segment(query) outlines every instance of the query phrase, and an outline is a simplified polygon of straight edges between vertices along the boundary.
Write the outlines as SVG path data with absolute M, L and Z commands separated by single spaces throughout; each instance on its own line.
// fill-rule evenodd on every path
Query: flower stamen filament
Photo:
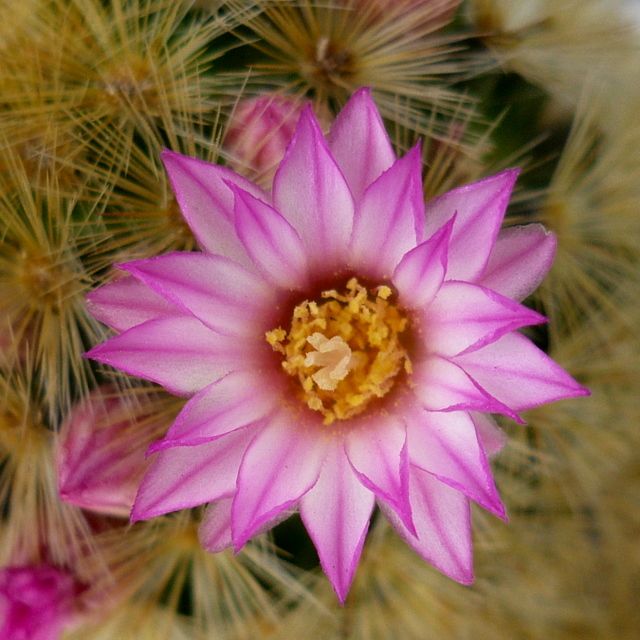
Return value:
M 323 413 L 325 424 L 350 418 L 364 411 L 372 401 L 383 397 L 392 389 L 400 372 L 411 373 L 411 364 L 401 338 L 407 328 L 408 320 L 399 307 L 391 301 L 392 291 L 388 286 L 382 285 L 369 290 L 352 278 L 347 282 L 345 293 L 333 289 L 321 292 L 319 301 L 305 301 L 294 308 L 289 332 L 280 327 L 266 333 L 266 338 L 274 350 L 283 356 L 281 364 L 284 372 L 298 380 L 297 395 L 310 409 Z

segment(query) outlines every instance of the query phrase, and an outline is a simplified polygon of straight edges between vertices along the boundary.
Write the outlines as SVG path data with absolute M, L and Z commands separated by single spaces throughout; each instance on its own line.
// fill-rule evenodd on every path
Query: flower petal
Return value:
M 229 181 L 258 198 L 269 201 L 268 195 L 252 182 L 229 169 L 170 151 L 164 149 L 162 156 L 174 192 L 182 213 L 203 250 L 208 252 L 225 256 L 249 267 L 254 267 L 235 233 L 233 212 L 234 202 L 233 194 L 228 185 Z
M 395 163 L 396 157 L 380 115 L 371 97 L 369 88 L 357 89 L 336 118 L 328 136 L 329 146 L 346 179 L 355 200 L 358 201 L 368 186 Z
M 420 146 L 416 145 L 405 157 L 399 160 L 368 187 L 356 207 L 349 257 L 351 264 L 363 270 L 373 278 L 390 278 L 396 266 L 404 254 L 414 248 L 423 234 L 424 208 L 421 173 L 421 164 Z
M 437 197 L 427 203 L 425 209 L 425 233 L 428 237 L 441 227 L 457 213 L 451 240 L 448 269 L 448 278 L 454 280 L 475 281 L 484 271 L 505 213 L 509 197 L 519 171 L 514 168 L 477 182 L 459 188 Z
M 204 549 L 210 553 L 218 553 L 233 546 L 232 531 L 231 527 L 233 498 L 227 498 L 212 503 L 207 506 L 203 520 L 199 528 L 199 539 Z M 277 516 L 263 524 L 253 535 L 257 536 L 269 530 L 295 513 L 295 508 L 281 511 Z
M 362 421 L 358 428 L 352 429 L 346 438 L 345 449 L 349 460 L 360 482 L 393 508 L 409 530 L 413 529 L 409 499 L 408 473 L 409 475 L 406 428 L 402 421 L 393 416 L 378 416 Z
M 300 289 L 308 285 L 308 267 L 304 246 L 297 232 L 280 214 L 267 204 L 238 188 L 234 188 L 235 200 L 235 224 L 237 233 L 251 259 L 265 277 L 277 286 L 287 289 Z
M 327 450 L 327 444 L 320 429 L 308 428 L 298 423 L 299 418 L 293 418 L 285 410 L 268 419 L 266 426 L 251 443 L 243 459 L 238 477 L 238 489 L 232 509 L 232 524 L 233 538 L 236 548 L 240 548 L 268 521 L 298 501 L 317 481 Z
M 483 389 L 458 365 L 446 359 L 436 355 L 432 355 L 427 359 L 414 365 L 411 378 L 414 394 L 418 402 L 424 409 L 434 412 L 444 412 L 472 410 L 493 413 L 500 413 L 508 416 L 517 421 L 522 422 L 516 413 L 508 406 L 494 398 Z
M 433 476 L 415 467 L 411 467 L 410 480 L 410 492 L 416 536 L 409 532 L 394 511 L 384 503 L 380 503 L 381 510 L 401 536 L 413 550 L 443 573 L 463 584 L 472 584 L 473 578 L 472 543 L 469 501 L 463 494 L 443 483 Z
M 158 453 L 140 486 L 131 515 L 132 522 L 153 517 L 180 509 L 189 508 L 231 496 L 235 492 L 238 470 L 245 451 L 258 429 L 252 427 L 235 431 L 219 439 L 193 447 L 177 447 Z
M 285 156 L 274 177 L 273 188 L 273 202 L 275 207 L 299 233 L 305 245 L 310 261 L 316 269 L 328 271 L 344 264 L 353 225 L 354 209 L 353 197 L 342 174 L 329 150 L 316 119 L 309 106 L 302 111 L 296 131 Z
M 522 334 L 515 332 L 504 336 L 476 352 L 466 353 L 453 359 L 477 382 L 488 392 L 517 411 L 525 410 L 549 402 L 564 398 L 589 395 L 589 391 L 576 382 L 573 378 Z
M 228 433 L 264 418 L 274 409 L 279 399 L 272 386 L 266 383 L 264 373 L 246 370 L 232 372 L 205 388 L 189 400 L 176 419 L 164 439 L 153 444 L 149 449 L 150 453 L 177 446 L 191 446 L 214 440 Z
M 141 377 L 158 383 L 177 396 L 190 396 L 223 376 L 231 370 L 242 368 L 251 356 L 251 345 L 239 339 L 231 340 L 210 330 L 195 318 L 187 316 L 165 316 L 147 322 L 132 328 L 89 351 L 85 356 L 120 369 L 132 375 Z
M 542 323 L 548 321 L 543 316 L 489 289 L 468 283 L 447 281 L 443 284 L 435 298 L 422 315 L 428 350 L 447 357 L 477 350 L 495 341 L 503 335 L 520 327 Z
M 212 330 L 231 336 L 262 336 L 274 320 L 275 296 L 269 284 L 256 274 L 249 271 L 239 264 L 221 256 L 192 252 L 174 252 L 152 258 L 127 263 L 124 268 L 159 294 L 187 313 L 192 314 Z
M 507 441 L 507 434 L 500 428 L 492 417 L 486 414 L 477 412 L 469 412 L 476 428 L 476 432 L 479 438 L 486 455 L 490 458 L 495 455 L 503 448 Z
M 447 268 L 447 260 L 450 237 L 455 218 L 453 218 L 427 240 L 404 255 L 395 270 L 392 278 L 393 284 L 397 287 L 401 304 L 407 308 L 422 309 L 432 301 L 443 283 Z
M 449 413 L 421 411 L 408 414 L 406 419 L 410 461 L 412 465 L 432 474 L 446 484 L 459 491 L 499 517 L 505 519 L 505 510 L 496 488 L 485 453 L 480 444 L 474 423 L 468 413 L 461 411 Z
M 142 282 L 132 276 L 126 276 L 103 286 L 89 293 L 85 299 L 87 311 L 96 319 L 119 332 L 124 331 L 151 319 L 165 315 L 180 313 L 176 307 L 150 289 Z
M 540 284 L 551 267 L 555 255 L 557 242 L 554 234 L 548 231 L 539 223 L 508 228 L 500 231 L 486 267 L 478 283 L 514 300 L 522 300 L 532 293 Z
M 312 489 L 300 499 L 299 510 L 304 524 L 318 551 L 322 568 L 328 576 L 342 605 L 351 584 L 362 549 L 375 502 L 374 494 L 363 486 L 354 473 L 345 454 L 342 441 L 334 438 L 317 482 Z
M 226 498 L 211 503 L 206 507 L 205 514 L 199 528 L 198 533 L 199 540 L 203 548 L 208 552 L 212 554 L 221 552 L 233 545 L 231 530 L 231 513 L 233 498 Z

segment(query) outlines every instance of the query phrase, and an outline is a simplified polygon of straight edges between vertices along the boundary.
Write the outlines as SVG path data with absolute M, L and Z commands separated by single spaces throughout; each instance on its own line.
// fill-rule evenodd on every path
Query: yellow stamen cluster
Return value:
M 299 395 L 308 407 L 323 414 L 325 424 L 352 417 L 364 411 L 371 401 L 385 396 L 392 388 L 400 371 L 411 373 L 411 364 L 400 337 L 407 328 L 408 320 L 390 299 L 392 292 L 388 286 L 383 285 L 369 291 L 354 278 L 347 282 L 345 294 L 331 289 L 321 293 L 322 302 L 305 301 L 294 308 L 289 332 L 279 327 L 266 333 L 266 339 L 276 351 L 283 355 L 282 368 L 300 382 Z

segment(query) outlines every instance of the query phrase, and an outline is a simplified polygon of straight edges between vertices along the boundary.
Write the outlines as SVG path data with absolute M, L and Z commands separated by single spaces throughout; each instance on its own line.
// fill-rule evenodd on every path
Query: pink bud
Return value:
M 233 112 L 227 127 L 224 144 L 229 154 L 229 165 L 235 170 L 258 182 L 266 187 L 270 186 L 275 170 L 283 157 L 287 146 L 292 137 L 304 103 L 294 98 L 278 94 L 272 94 L 240 101 Z
M 30 566 L 12 566 L 0 570 L 0 637 L 9 640 L 58 640 L 66 626 L 73 624 L 76 613 L 76 599 L 82 589 L 69 572 L 44 563 Z
M 59 494 L 62 500 L 99 513 L 120 517 L 128 517 L 140 482 L 151 461 L 144 458 L 149 444 L 162 436 L 167 429 L 163 421 L 149 418 L 151 411 L 149 396 L 135 397 L 125 396 L 113 385 L 103 385 L 93 391 L 82 401 L 75 406 L 61 427 L 56 455 Z

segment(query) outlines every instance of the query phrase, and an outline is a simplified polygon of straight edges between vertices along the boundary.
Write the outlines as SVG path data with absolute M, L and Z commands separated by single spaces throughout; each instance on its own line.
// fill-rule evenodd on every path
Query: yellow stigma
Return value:
M 266 333 L 266 339 L 273 348 L 283 356 L 282 367 L 286 373 L 297 379 L 299 386 L 298 394 L 308 407 L 323 414 L 325 424 L 352 417 L 364 411 L 371 401 L 385 396 L 392 388 L 400 371 L 411 374 L 411 364 L 400 338 L 407 328 L 408 320 L 391 300 L 392 292 L 388 286 L 382 285 L 369 291 L 353 277 L 347 284 L 345 293 L 329 290 L 321 293 L 321 301 L 305 301 L 294 308 L 289 332 L 279 327 Z

